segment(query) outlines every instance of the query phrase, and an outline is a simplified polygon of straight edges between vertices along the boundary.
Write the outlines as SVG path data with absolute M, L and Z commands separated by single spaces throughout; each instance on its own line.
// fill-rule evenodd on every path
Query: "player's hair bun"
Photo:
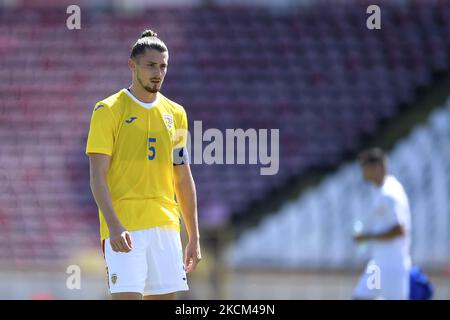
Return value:
M 149 29 L 147 31 L 146 29 L 143 33 L 142 31 L 141 38 L 150 37 L 157 37 L 157 33 Z
M 144 53 L 146 49 L 154 49 L 162 53 L 169 51 L 163 41 L 157 37 L 157 33 L 149 29 L 143 31 L 140 37 L 133 46 L 131 51 L 130 58 L 135 58 L 140 55 Z

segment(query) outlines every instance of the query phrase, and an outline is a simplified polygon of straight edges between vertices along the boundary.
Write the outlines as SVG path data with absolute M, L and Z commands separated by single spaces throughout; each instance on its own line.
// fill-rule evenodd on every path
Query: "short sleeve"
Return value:
M 91 116 L 90 127 L 86 147 L 86 154 L 93 153 L 100 153 L 110 155 L 111 157 L 112 153 L 114 142 L 114 119 L 111 110 L 106 106 L 100 103 L 95 106 Z
M 392 227 L 396 225 L 404 225 L 405 223 L 404 219 L 402 217 L 401 207 L 396 200 L 392 197 L 384 196 L 386 197 L 383 197 L 382 207 L 383 223 L 386 228 Z

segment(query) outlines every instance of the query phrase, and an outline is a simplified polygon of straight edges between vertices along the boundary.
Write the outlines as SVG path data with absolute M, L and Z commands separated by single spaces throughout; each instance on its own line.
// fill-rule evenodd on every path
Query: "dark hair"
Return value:
M 146 49 L 154 49 L 162 53 L 164 52 L 168 52 L 167 48 L 163 41 L 162 41 L 157 37 L 157 33 L 151 30 L 145 30 L 141 35 L 141 36 L 136 42 L 133 46 L 131 51 L 130 58 L 134 58 L 144 53 Z
M 358 160 L 361 165 L 372 164 L 378 164 L 385 165 L 386 163 L 386 157 L 384 152 L 381 148 L 375 147 L 373 148 L 367 149 L 361 152 L 358 156 Z

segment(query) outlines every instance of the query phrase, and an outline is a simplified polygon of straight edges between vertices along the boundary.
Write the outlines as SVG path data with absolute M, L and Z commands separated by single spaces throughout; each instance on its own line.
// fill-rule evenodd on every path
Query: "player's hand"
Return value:
M 110 231 L 110 243 L 113 251 L 118 252 L 122 252 L 126 253 L 131 251 L 132 249 L 132 243 L 130 233 L 122 226 L 120 226 L 111 230 Z
M 198 240 L 194 241 L 189 241 L 189 242 L 186 247 L 185 252 L 185 269 L 186 273 L 191 273 L 189 272 L 194 271 L 197 265 L 200 261 L 202 259 L 201 255 L 200 244 Z

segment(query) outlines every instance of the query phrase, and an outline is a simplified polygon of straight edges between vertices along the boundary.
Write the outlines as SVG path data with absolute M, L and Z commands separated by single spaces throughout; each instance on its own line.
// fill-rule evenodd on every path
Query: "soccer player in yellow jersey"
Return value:
M 132 74 L 132 85 L 97 103 L 93 109 L 86 149 L 90 162 L 90 186 L 99 210 L 100 232 L 108 273 L 109 288 L 113 299 L 173 299 L 177 291 L 188 290 L 186 274 L 193 270 L 201 259 L 195 185 L 191 174 L 186 147 L 187 139 L 187 116 L 183 107 L 167 98 L 159 92 L 167 71 L 169 55 L 167 47 L 152 30 L 146 30 L 133 46 L 128 64 Z M 180 236 L 180 212 L 183 217 L 189 238 L 185 251 L 184 262 Z

